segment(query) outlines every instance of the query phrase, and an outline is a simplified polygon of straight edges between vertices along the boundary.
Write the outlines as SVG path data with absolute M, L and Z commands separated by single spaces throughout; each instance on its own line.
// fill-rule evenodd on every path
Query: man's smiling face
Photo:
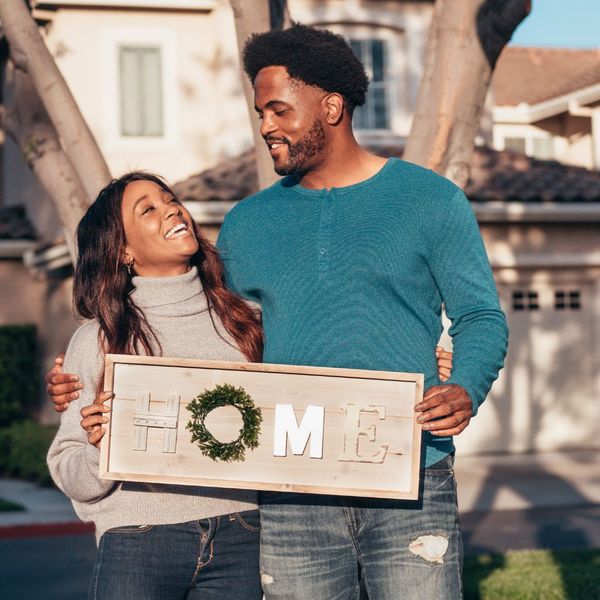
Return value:
M 271 66 L 261 69 L 254 80 L 255 108 L 261 120 L 261 132 L 268 146 L 274 162 L 275 171 L 280 175 L 306 173 L 322 159 L 327 143 L 327 138 L 322 119 L 323 113 L 323 99 L 327 93 L 318 88 L 312 87 L 290 78 L 284 66 Z

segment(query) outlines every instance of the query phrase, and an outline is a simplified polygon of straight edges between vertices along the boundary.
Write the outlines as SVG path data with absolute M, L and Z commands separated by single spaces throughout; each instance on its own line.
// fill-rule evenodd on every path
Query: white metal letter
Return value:
M 289 440 L 293 455 L 303 455 L 310 436 L 310 450 L 309 454 L 311 458 L 323 458 L 324 406 L 308 406 L 302 419 L 300 426 L 298 426 L 293 406 L 289 404 L 276 404 L 275 409 L 274 444 L 273 456 L 287 456 L 287 440 Z

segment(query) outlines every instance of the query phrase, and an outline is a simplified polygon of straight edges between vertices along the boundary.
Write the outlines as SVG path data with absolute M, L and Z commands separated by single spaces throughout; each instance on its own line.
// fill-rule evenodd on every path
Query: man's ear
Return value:
M 325 110 L 325 117 L 328 124 L 334 126 L 339 124 L 343 117 L 345 109 L 344 99 L 339 93 L 330 93 L 323 98 Z

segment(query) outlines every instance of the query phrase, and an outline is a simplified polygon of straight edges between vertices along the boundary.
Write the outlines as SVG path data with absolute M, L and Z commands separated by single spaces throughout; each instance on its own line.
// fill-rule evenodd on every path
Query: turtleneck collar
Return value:
M 193 266 L 188 272 L 182 275 L 167 277 L 145 277 L 137 276 L 133 277 L 132 282 L 134 289 L 131 294 L 133 302 L 147 314 L 151 314 L 167 316 L 181 316 L 199 313 L 207 310 L 207 302 L 198 273 L 197 267 Z

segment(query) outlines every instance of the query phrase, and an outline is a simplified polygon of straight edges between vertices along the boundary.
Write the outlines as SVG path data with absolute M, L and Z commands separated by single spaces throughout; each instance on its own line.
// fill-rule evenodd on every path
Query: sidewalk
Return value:
M 529 455 L 473 456 L 458 457 L 456 464 L 459 504 L 463 522 L 473 535 L 494 516 L 489 513 L 503 513 L 508 521 L 513 523 L 512 534 L 519 534 L 519 519 L 513 511 L 532 511 L 524 521 L 533 521 L 535 515 L 549 518 L 559 509 L 557 516 L 573 515 L 576 507 L 585 512 L 586 518 L 598 521 L 597 515 L 600 510 L 600 450 Z M 27 510 L 20 512 L 0 512 L 0 537 L 31 535 L 42 535 L 91 531 L 90 525 L 81 523 L 76 516 L 69 500 L 59 491 L 53 488 L 41 488 L 28 482 L 0 479 L 0 498 L 22 505 Z M 597 536 L 591 538 L 590 543 L 600 542 L 600 527 L 596 524 Z

